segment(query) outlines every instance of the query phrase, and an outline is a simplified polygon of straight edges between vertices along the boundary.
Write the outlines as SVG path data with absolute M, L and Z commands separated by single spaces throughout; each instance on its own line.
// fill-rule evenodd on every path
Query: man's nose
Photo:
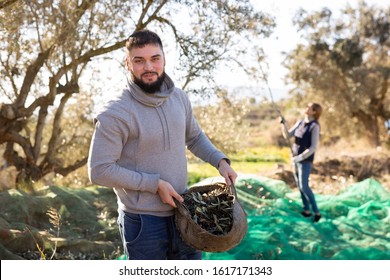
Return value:
M 151 61 L 146 61 L 144 67 L 145 70 L 149 70 L 153 69 L 153 65 Z

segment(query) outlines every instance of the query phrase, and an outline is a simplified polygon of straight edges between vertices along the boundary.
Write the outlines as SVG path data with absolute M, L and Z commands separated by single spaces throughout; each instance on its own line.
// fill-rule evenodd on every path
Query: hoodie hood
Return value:
M 152 107 L 157 107 L 161 106 L 164 102 L 166 100 L 170 97 L 175 88 L 174 82 L 172 80 L 166 73 L 165 78 L 163 83 L 159 91 L 152 94 L 148 93 L 144 91 L 136 84 L 129 78 L 127 78 L 127 88 L 131 96 L 139 102 L 147 106 Z

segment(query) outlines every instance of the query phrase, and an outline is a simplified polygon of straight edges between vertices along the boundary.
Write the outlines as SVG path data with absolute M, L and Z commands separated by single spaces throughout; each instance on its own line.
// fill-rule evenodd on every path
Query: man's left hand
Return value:
M 235 184 L 236 178 L 237 178 L 237 174 L 226 160 L 227 159 L 223 159 L 219 162 L 218 169 L 218 170 L 221 176 L 225 178 L 225 181 L 227 185 Z

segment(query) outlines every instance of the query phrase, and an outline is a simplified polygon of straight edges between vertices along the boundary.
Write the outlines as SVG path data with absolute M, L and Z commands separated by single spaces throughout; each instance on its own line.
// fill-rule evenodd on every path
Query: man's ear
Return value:
M 127 56 L 126 55 L 125 62 L 125 68 L 130 71 L 130 58 Z

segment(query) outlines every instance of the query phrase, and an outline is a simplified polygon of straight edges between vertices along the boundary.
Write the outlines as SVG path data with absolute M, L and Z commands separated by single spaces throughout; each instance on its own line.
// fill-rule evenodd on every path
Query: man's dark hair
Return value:
M 145 46 L 146 45 L 151 44 L 158 45 L 161 49 L 163 52 L 163 47 L 162 42 L 159 36 L 155 33 L 149 30 L 143 29 L 145 30 L 140 30 L 135 32 L 131 35 L 129 37 L 127 41 L 126 42 L 126 49 L 128 53 L 134 48 L 141 48 Z

